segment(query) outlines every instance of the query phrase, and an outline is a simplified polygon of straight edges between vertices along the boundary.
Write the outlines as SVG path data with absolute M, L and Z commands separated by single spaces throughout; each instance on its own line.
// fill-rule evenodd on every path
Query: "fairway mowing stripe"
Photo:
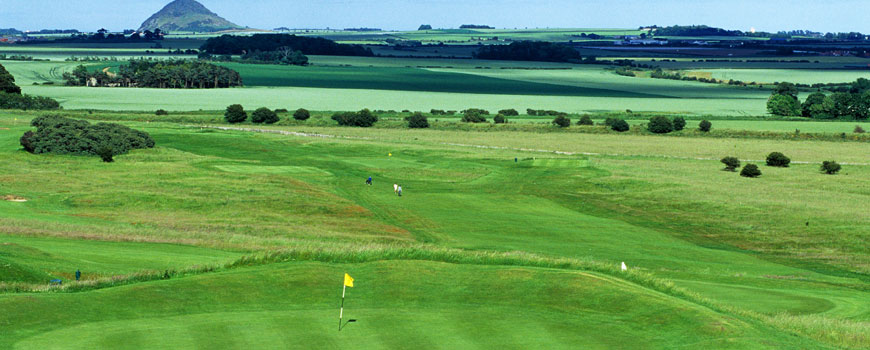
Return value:
M 574 152 L 550 150 L 481 145 L 442 142 L 437 144 L 452 146 L 465 147 L 484 149 L 509 150 L 526 152 L 547 153 L 572 156 L 574 155 L 597 156 L 624 157 L 655 157 L 671 159 L 693 160 L 714 161 L 718 161 L 719 159 L 704 157 L 689 157 L 657 155 L 620 154 L 614 153 Z M 248 128 L 230 127 L 206 126 L 198 126 L 186 125 L 184 126 L 193 128 L 197 127 L 222 130 L 227 131 L 241 131 L 278 134 L 291 136 L 329 138 L 353 140 L 378 140 L 370 137 L 359 137 L 311 133 L 307 133 L 277 130 Z M 870 166 L 870 163 L 848 163 L 839 164 L 853 166 Z M 791 164 L 818 164 L 818 162 L 798 161 L 792 161 Z M 765 162 L 765 160 L 739 159 L 744 162 Z

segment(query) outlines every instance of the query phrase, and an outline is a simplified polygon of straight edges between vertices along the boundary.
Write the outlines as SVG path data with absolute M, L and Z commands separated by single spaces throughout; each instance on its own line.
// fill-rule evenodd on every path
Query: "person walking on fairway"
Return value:
M 397 188 L 397 193 L 400 198 L 402 195 L 402 188 L 403 187 L 399 186 Z
M 398 193 L 399 187 L 399 185 L 394 183 L 394 193 Z
M 373 181 L 371 176 L 366 180 L 366 184 L 371 186 L 372 185 L 372 181 Z

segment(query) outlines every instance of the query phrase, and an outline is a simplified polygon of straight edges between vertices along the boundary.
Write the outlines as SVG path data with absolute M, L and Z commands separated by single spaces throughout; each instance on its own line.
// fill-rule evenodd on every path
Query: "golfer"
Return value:
M 400 198 L 402 195 L 402 188 L 403 187 L 399 186 L 397 188 L 397 193 Z
M 373 180 L 371 176 L 366 180 L 366 184 L 371 186 L 372 184 L 372 182 Z

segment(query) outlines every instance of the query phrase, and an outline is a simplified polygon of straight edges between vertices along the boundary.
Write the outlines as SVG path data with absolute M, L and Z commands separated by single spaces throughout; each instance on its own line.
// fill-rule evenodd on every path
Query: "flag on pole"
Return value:
M 354 286 L 353 284 L 354 280 L 349 274 L 345 273 L 344 280 L 344 285 L 348 287 L 352 287 Z

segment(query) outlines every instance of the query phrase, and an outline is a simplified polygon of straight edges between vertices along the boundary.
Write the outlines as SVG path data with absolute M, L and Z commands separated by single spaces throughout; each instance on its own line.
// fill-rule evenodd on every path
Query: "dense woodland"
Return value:
M 570 46 L 562 44 L 546 42 L 524 41 L 513 42 L 509 45 L 495 45 L 485 46 L 473 53 L 474 58 L 496 60 L 533 61 L 580 63 L 582 58 L 579 52 Z
M 237 87 L 243 85 L 242 79 L 238 72 L 231 69 L 200 61 L 186 60 L 179 60 L 157 61 L 140 59 L 131 61 L 126 65 L 120 66 L 117 74 L 102 70 L 91 71 L 81 64 L 71 73 L 64 73 L 63 77 L 68 86 L 126 87 L 175 88 L 196 88 L 200 89 Z
M 201 51 L 213 55 L 239 55 L 255 51 L 266 52 L 274 52 L 285 47 L 306 55 L 366 56 L 375 56 L 371 50 L 360 45 L 339 44 L 331 40 L 321 38 L 303 37 L 286 34 L 256 34 L 251 36 L 238 36 L 226 35 L 208 39 L 205 44 L 201 46 Z

